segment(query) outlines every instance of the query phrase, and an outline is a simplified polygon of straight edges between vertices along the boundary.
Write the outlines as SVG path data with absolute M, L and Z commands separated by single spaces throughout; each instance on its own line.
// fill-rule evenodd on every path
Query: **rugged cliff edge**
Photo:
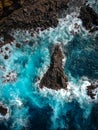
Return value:
M 42 79 L 41 78 L 40 86 L 42 89 L 45 85 L 45 87 L 57 90 L 64 88 L 62 89 L 67 89 L 67 82 L 68 80 L 64 73 L 64 71 L 62 65 L 62 61 L 64 57 L 64 56 L 60 47 L 60 45 L 56 45 L 53 53 L 51 59 L 51 63 L 49 68 L 45 74 L 44 75 Z

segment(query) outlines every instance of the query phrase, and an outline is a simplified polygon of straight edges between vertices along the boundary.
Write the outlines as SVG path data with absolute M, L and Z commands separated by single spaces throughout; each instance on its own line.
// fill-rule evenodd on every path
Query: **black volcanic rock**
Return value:
M 88 6 L 85 6 L 81 7 L 80 14 L 79 18 L 80 17 L 82 19 L 83 25 L 86 29 L 91 31 L 92 32 L 98 30 L 98 15 L 92 8 L 87 5 Z
M 41 78 L 40 86 L 42 89 L 45 85 L 45 87 L 57 90 L 64 88 L 62 89 L 67 89 L 67 82 L 68 80 L 64 73 L 64 71 L 62 65 L 62 60 L 64 57 L 61 49 L 59 45 L 56 45 L 53 53 L 51 59 L 51 63 L 49 68 L 45 74 L 44 75 L 42 79 Z
M 88 97 L 89 95 L 92 99 L 96 99 L 95 98 L 96 93 L 92 92 L 97 88 L 98 88 L 98 83 L 91 83 L 91 85 L 87 86 L 87 91 Z
M 11 42 L 12 42 L 16 39 L 14 37 L 9 34 L 4 32 L 2 36 L 3 36 L 4 42 L 1 42 L 0 40 L 0 48 L 9 43 L 11 44 Z
M 4 116 L 7 114 L 8 110 L 7 108 L 2 105 L 0 105 L 0 114 Z
M 4 43 L 6 44 L 14 41 L 15 40 L 14 37 L 7 33 L 4 33 Z
M 19 48 L 21 47 L 21 44 L 17 43 L 16 42 L 16 47 Z
M 13 28 L 15 28 L 28 29 L 32 27 L 32 28 L 37 29 L 35 28 L 40 27 L 44 29 L 51 26 L 56 26 L 58 22 L 57 15 L 58 14 L 60 10 L 68 8 L 67 7 L 68 0 L 52 0 L 54 1 L 50 0 L 24 0 L 24 4 L 23 2 L 20 7 L 14 10 L 11 11 L 13 12 L 10 12 L 7 16 L 3 18 L 1 16 L 0 25 L 0 33 L 5 32 Z M 13 9 L 13 6 L 12 7 Z

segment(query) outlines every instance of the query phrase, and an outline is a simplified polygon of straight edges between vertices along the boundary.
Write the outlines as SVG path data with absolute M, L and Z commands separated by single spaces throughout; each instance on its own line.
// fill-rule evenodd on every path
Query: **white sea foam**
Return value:
M 40 89 L 41 94 L 46 97 L 49 97 L 49 95 L 53 97 L 52 98 L 57 102 L 58 105 L 58 101 L 59 103 L 64 105 L 66 103 L 70 103 L 74 101 L 75 99 L 80 105 L 81 109 L 85 110 L 84 111 L 84 116 L 86 119 L 89 115 L 91 111 L 93 104 L 94 100 L 91 99 L 87 94 L 87 86 L 91 84 L 90 83 L 89 81 L 82 81 L 81 79 L 80 83 L 77 84 L 79 85 L 77 85 L 72 82 L 68 82 L 67 90 L 62 89 L 57 91 L 55 90 L 49 89 L 45 87 L 42 89 Z M 54 110 L 55 112 L 55 108 L 53 108 Z M 97 101 L 96 98 L 95 100 Z
M 72 83 L 74 82 L 68 82 L 67 90 L 61 89 L 57 91 L 52 89 L 49 89 L 45 87 L 42 89 L 40 89 L 41 93 L 43 93 L 44 96 L 48 96 L 46 95 L 50 94 L 55 97 L 58 101 L 60 97 L 62 99 L 63 99 L 67 102 L 69 102 L 75 99 L 80 103 L 82 103 L 81 100 L 81 98 L 83 102 L 88 103 L 89 102 L 90 104 L 91 100 L 87 94 L 87 89 L 86 91 L 87 87 L 88 85 L 89 87 L 90 83 L 89 81 L 81 81 L 77 84 L 79 85 Z M 59 94 L 59 98 L 58 96 Z

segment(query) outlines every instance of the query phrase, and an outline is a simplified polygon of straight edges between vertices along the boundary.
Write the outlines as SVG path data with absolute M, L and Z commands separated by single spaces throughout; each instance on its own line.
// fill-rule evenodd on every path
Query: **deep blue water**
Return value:
M 80 78 L 82 76 L 87 76 L 89 78 L 93 79 L 97 79 L 98 75 L 98 69 L 97 71 L 98 65 L 98 39 L 93 39 L 89 37 L 89 38 L 87 37 L 85 38 L 78 35 L 76 36 L 75 36 L 71 42 L 67 45 L 68 56 L 66 64 L 66 69 L 71 72 L 72 76 L 77 78 L 78 77 Z
M 0 130 L 98 130 L 98 112 L 96 103 L 97 99 L 97 95 L 94 101 L 87 95 L 86 86 L 90 84 L 88 79 L 93 80 L 97 79 L 98 75 L 98 39 L 93 35 L 88 34 L 84 29 L 80 20 L 76 18 L 73 19 L 70 15 L 65 21 L 61 19 L 56 29 L 51 28 L 46 30 L 42 32 L 41 31 L 33 36 L 27 31 L 15 31 L 13 34 L 16 40 L 15 40 L 13 46 L 7 45 L 10 48 L 11 52 L 8 60 L 4 60 L 2 53 L 0 56 L 0 66 L 4 66 L 5 68 L 4 70 L 0 69 L 0 74 L 1 78 L 0 83 L 0 102 L 9 108 L 9 114 L 7 119 L 0 116 Z M 69 80 L 68 87 L 68 91 L 64 90 L 59 90 L 58 92 L 54 90 L 50 90 L 45 88 L 43 90 L 39 89 L 39 78 L 41 79 L 43 75 L 47 70 L 50 64 L 51 50 L 52 47 L 58 43 L 61 44 L 65 55 L 65 59 L 64 70 L 67 75 Z M 9 72 L 13 72 L 16 76 L 16 80 L 8 83 L 2 81 L 6 80 L 1 76 L 6 76 Z M 80 26 L 80 30 L 79 34 L 73 35 L 72 36 L 70 32 L 73 27 L 74 22 L 77 22 Z M 14 44 L 19 43 L 21 44 L 21 48 L 17 48 Z M 4 49 L 4 47 L 3 48 L 5 53 L 9 53 Z

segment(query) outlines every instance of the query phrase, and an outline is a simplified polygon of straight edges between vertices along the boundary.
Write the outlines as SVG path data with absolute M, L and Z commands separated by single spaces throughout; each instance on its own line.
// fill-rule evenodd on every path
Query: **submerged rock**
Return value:
M 42 79 L 41 78 L 40 86 L 42 89 L 45 85 L 45 87 L 57 90 L 59 89 L 63 89 L 61 88 L 66 89 L 67 87 L 67 82 L 68 80 L 64 73 L 64 71 L 62 65 L 62 61 L 64 57 L 64 56 L 60 47 L 60 45 L 56 45 L 53 53 L 51 59 L 51 63 L 49 68 L 45 74 L 44 75 Z
M 19 48 L 21 47 L 21 44 L 17 43 L 16 42 L 16 47 Z
M 8 55 L 5 55 L 4 58 L 5 59 L 7 60 L 9 58 Z
M 98 30 L 98 15 L 92 8 L 87 5 L 88 6 L 84 5 L 86 6 L 81 7 L 80 14 L 80 18 L 82 19 L 83 25 L 88 31 L 89 29 L 91 33 L 92 32 Z

